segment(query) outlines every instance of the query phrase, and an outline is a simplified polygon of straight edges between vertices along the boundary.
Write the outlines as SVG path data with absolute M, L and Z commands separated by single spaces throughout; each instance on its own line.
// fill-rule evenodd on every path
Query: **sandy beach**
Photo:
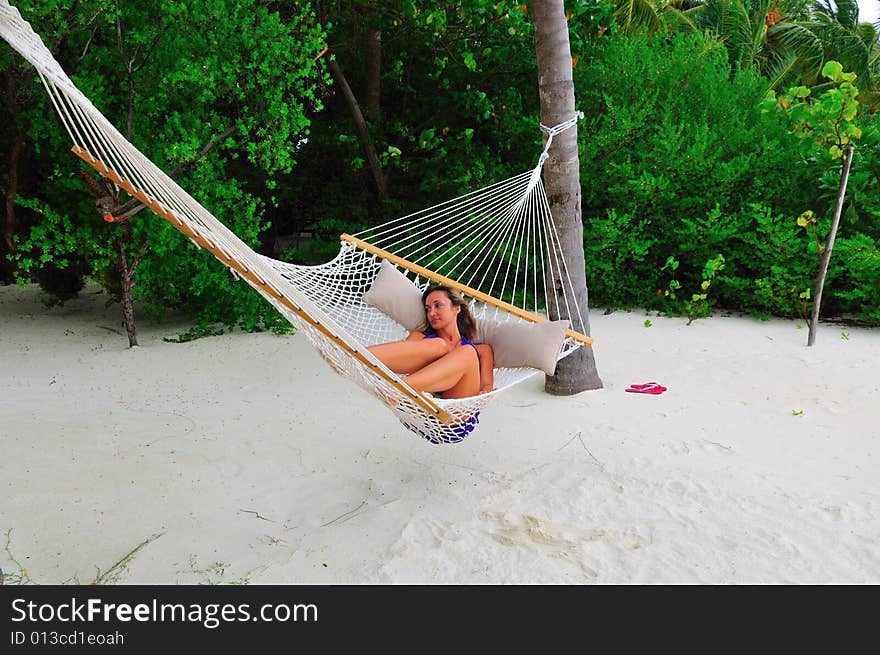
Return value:
M 615 584 L 880 583 L 880 408 L 880 330 L 822 324 L 815 348 L 805 348 L 806 332 L 793 321 L 720 316 L 698 321 L 595 308 L 590 318 L 597 362 L 605 389 L 562 398 L 545 395 L 541 374 L 500 395 L 483 413 L 480 427 L 461 444 L 435 446 L 405 430 L 378 400 L 332 372 L 302 336 L 236 332 L 186 343 L 164 342 L 190 326 L 178 319 L 159 325 L 140 319 L 140 348 L 128 349 L 118 306 L 105 307 L 106 295 L 91 287 L 63 307 L 45 308 L 38 287 L 0 287 L 0 529 L 7 544 L 0 566 L 8 574 L 25 568 L 32 583 L 91 582 L 143 543 L 109 581 L 144 584 L 212 583 L 345 584 Z M 625 393 L 629 384 L 657 381 L 669 389 L 661 395 Z

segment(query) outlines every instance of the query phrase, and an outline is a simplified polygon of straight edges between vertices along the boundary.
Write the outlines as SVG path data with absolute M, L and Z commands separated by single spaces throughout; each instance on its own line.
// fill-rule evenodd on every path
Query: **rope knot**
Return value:
M 548 137 L 538 161 L 537 167 L 539 170 L 549 156 L 548 152 L 552 143 L 554 136 L 575 125 L 579 119 L 584 118 L 583 111 L 576 111 L 573 117 L 559 124 L 552 127 L 548 127 L 541 123 L 539 128 L 548 135 Z
M 584 113 L 581 111 L 575 111 L 575 116 L 552 127 L 548 127 L 542 123 L 540 125 L 540 129 L 552 137 L 553 136 L 562 132 L 576 124 L 578 120 L 584 118 Z

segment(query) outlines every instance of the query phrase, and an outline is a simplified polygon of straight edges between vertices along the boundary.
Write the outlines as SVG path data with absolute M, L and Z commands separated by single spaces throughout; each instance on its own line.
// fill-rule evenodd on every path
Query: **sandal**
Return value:
M 655 382 L 650 382 L 643 384 L 634 384 L 625 390 L 626 392 L 647 394 L 652 395 L 659 395 L 668 389 Z

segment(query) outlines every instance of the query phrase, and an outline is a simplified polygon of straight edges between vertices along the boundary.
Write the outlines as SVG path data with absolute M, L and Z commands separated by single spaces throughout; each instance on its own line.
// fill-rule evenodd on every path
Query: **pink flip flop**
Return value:
M 667 390 L 667 388 L 654 382 L 638 385 L 634 384 L 625 390 L 626 392 L 647 394 L 652 395 L 657 395 L 661 394 Z

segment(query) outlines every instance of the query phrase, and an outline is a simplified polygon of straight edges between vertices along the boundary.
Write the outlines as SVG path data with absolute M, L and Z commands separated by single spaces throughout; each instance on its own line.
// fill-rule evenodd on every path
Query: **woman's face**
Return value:
M 454 304 L 445 291 L 439 290 L 431 293 L 426 297 L 425 304 L 426 318 L 429 325 L 435 330 L 444 329 L 455 323 L 460 312 L 460 307 Z

